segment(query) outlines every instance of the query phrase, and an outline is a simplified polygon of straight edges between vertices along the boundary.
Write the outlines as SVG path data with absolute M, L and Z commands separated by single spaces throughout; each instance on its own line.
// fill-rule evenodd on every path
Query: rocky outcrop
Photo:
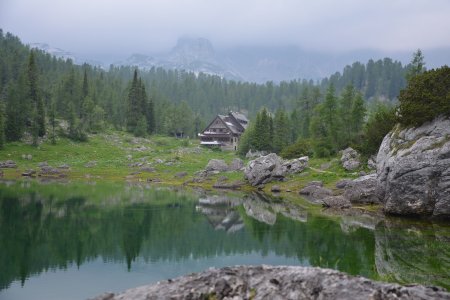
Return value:
M 92 300 L 110 300 L 183 299 L 315 299 L 450 299 L 450 294 L 438 288 L 416 285 L 400 286 L 402 285 L 377 282 L 361 277 L 350 276 L 334 270 L 309 267 L 289 266 L 242 266 L 228 267 L 221 269 L 210 269 L 204 272 L 187 275 L 176 279 L 161 281 L 155 284 L 131 289 L 119 294 L 106 293 Z
M 344 188 L 344 192 L 343 196 L 348 199 L 351 203 L 358 204 L 375 204 L 380 203 L 377 193 L 377 174 L 369 174 L 348 182 L 347 183 Z
M 359 153 L 355 150 L 349 147 L 342 152 L 341 162 L 343 166 L 346 170 L 351 171 L 356 169 L 360 167 L 360 157 Z
M 254 160 L 250 161 L 244 170 L 244 175 L 251 185 L 256 186 L 272 181 L 277 180 L 283 180 L 285 176 L 303 171 L 307 167 L 308 161 L 308 157 L 303 157 L 293 160 L 285 161 L 277 155 L 274 152 L 265 156 L 260 157 Z
M 384 205 L 385 212 L 393 214 L 406 215 L 427 215 L 445 217 L 450 217 L 450 118 L 436 118 L 433 122 L 428 122 L 417 128 L 402 129 L 398 126 L 384 138 L 377 156 L 377 164 L 378 194 Z

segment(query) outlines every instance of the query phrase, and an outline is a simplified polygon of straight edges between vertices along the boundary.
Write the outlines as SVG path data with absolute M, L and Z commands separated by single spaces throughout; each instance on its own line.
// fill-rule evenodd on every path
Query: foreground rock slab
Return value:
M 377 282 L 361 277 L 353 277 L 337 271 L 326 269 L 308 267 L 270 266 L 239 266 L 220 269 L 211 269 L 203 272 L 185 276 L 172 280 L 162 281 L 155 284 L 131 289 L 119 294 L 107 293 L 92 299 L 95 300 L 109 300 L 184 299 L 316 299 L 450 299 L 450 294 L 438 288 L 415 285 L 406 286 Z

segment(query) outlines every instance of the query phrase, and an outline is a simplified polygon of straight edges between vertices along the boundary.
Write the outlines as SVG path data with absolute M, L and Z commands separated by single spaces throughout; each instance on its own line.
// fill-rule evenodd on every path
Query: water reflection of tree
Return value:
M 146 203 L 141 203 L 110 206 L 93 205 L 84 197 L 72 197 L 64 201 L 55 201 L 51 199 L 40 199 L 35 195 L 27 195 L 20 198 L 2 196 L 0 190 L 0 264 L 2 268 L 0 275 L 0 289 L 6 288 L 13 280 L 19 279 L 23 282 L 31 275 L 50 269 L 65 268 L 73 264 L 80 266 L 85 262 L 100 257 L 106 260 L 126 263 L 128 269 L 133 268 L 133 263 L 138 257 L 146 261 L 177 261 L 234 254 L 256 252 L 266 255 L 271 252 L 288 257 L 296 257 L 303 263 L 318 266 L 334 268 L 353 274 L 359 274 L 370 277 L 377 277 L 374 268 L 374 253 L 375 245 L 373 232 L 362 227 L 347 233 L 342 231 L 338 223 L 326 218 L 310 216 L 302 222 L 293 220 L 280 213 L 276 214 L 276 222 L 271 226 L 248 216 L 242 204 L 236 208 L 239 216 L 233 215 L 235 220 L 245 224 L 244 228 L 232 233 L 222 230 L 215 230 L 206 217 L 195 210 L 195 203 L 174 193 L 161 195 L 165 201 L 156 201 L 159 196 Z M 283 210 L 274 206 L 272 213 Z M 434 247 L 442 247 L 437 242 Z

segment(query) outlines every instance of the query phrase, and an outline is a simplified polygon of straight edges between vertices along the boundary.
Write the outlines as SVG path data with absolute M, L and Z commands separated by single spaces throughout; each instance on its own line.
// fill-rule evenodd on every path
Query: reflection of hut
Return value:
M 237 150 L 238 145 L 240 137 L 247 127 L 248 123 L 248 120 L 243 114 L 235 112 L 231 112 L 226 115 L 217 115 L 213 120 L 203 131 L 204 132 L 198 134 L 201 142 L 201 145 L 209 147 L 219 147 L 225 150 Z

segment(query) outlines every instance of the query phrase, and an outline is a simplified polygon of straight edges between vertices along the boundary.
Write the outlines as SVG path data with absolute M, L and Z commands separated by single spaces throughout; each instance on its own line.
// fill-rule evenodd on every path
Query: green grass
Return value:
M 111 132 L 103 134 L 91 135 L 88 142 L 79 143 L 63 138 L 58 139 L 57 144 L 53 145 L 49 142 L 44 142 L 36 147 L 19 142 L 7 143 L 4 149 L 0 151 L 0 161 L 11 160 L 16 161 L 18 169 L 3 169 L 5 178 L 15 179 L 20 178 L 23 171 L 29 169 L 38 170 L 39 162 L 46 162 L 54 168 L 64 164 L 70 165 L 69 179 L 93 178 L 111 180 L 121 180 L 126 179 L 147 180 L 147 178 L 158 178 L 164 183 L 181 184 L 193 176 L 195 172 L 204 169 L 209 160 L 214 158 L 225 160 L 228 164 L 235 156 L 234 152 L 215 151 L 205 148 L 199 148 L 198 140 L 182 140 L 164 136 L 153 136 L 147 139 L 134 137 L 126 133 L 120 132 Z M 138 174 L 130 175 L 139 171 L 140 167 L 129 167 L 134 163 L 143 163 L 143 167 L 154 167 L 155 172 L 142 172 Z M 242 174 L 237 172 L 224 173 L 231 180 L 242 179 Z M 187 177 L 179 178 L 173 176 L 179 172 L 188 172 Z M 85 166 L 88 162 L 96 161 L 96 166 L 89 168 Z M 31 160 L 22 158 L 29 155 L 33 156 Z M 157 160 L 164 161 L 160 164 Z
M 213 176 L 208 180 L 202 183 L 188 182 L 194 177 L 196 172 L 204 169 L 210 159 L 222 159 L 228 163 L 238 156 L 232 151 L 215 151 L 199 146 L 198 140 L 187 140 L 164 136 L 152 136 L 148 138 L 136 138 L 125 132 L 111 131 L 103 134 L 90 135 L 88 141 L 82 143 L 59 137 L 56 146 L 47 141 L 36 147 L 19 142 L 7 143 L 4 149 L 0 151 L 0 161 L 13 160 L 18 164 L 18 169 L 3 169 L 4 177 L 8 179 L 19 179 L 23 171 L 29 169 L 39 170 L 38 166 L 39 162 L 46 162 L 54 168 L 64 164 L 71 166 L 67 177 L 72 180 L 97 180 L 122 181 L 127 180 L 144 181 L 158 179 L 162 184 L 200 186 L 209 190 L 219 177 L 226 176 L 229 182 L 244 179 L 242 172 L 225 172 Z M 343 178 L 357 178 L 357 173 L 348 172 L 341 167 L 340 160 L 336 157 L 331 159 L 310 159 L 308 168 L 301 173 L 289 176 L 285 182 L 274 182 L 267 184 L 264 190 L 269 192 L 274 184 L 280 185 L 283 190 L 289 189 L 295 194 L 309 182 L 315 180 L 323 181 L 326 186 L 332 188 L 337 181 Z M 143 167 L 155 168 L 155 172 L 140 172 L 140 167 L 130 167 L 129 164 L 143 163 Z M 96 161 L 96 165 L 89 168 L 85 166 L 88 162 Z M 180 172 L 186 172 L 187 176 L 181 177 L 174 176 Z M 254 189 L 248 185 L 243 187 L 243 191 Z M 28 155 L 32 155 L 32 160 L 23 159 Z M 323 168 L 324 163 L 329 166 Z

